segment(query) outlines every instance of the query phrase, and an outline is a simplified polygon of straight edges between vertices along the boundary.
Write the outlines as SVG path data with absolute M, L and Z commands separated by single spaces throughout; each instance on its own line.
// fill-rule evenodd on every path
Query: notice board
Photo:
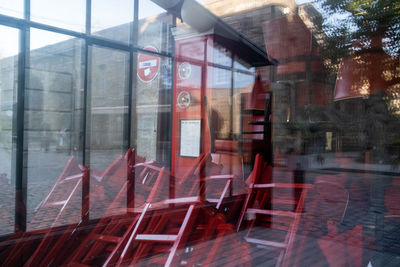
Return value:
M 200 155 L 201 141 L 201 119 L 181 119 L 180 122 L 180 156 L 185 157 L 197 157 Z

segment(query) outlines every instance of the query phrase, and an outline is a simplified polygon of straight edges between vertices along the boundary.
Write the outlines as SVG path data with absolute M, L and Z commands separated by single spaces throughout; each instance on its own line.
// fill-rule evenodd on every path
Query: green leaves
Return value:
M 362 42 L 367 45 L 363 46 L 362 50 L 377 49 L 382 49 L 387 53 L 393 57 L 399 57 L 400 51 L 400 2 L 397 0 L 319 0 L 315 1 L 324 9 L 322 29 L 326 34 L 325 44 L 325 48 L 331 50 L 335 47 L 339 50 L 345 50 L 349 53 L 355 53 L 354 42 Z M 347 53 L 344 51 L 338 51 L 334 53 L 329 51 L 330 56 L 342 56 Z M 336 61 L 333 57 L 330 61 Z

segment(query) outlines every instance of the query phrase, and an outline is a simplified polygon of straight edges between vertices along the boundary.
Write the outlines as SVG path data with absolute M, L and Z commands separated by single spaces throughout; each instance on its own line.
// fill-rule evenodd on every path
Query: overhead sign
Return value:
M 159 71 L 160 63 L 160 57 L 158 56 L 153 55 L 144 53 L 139 53 L 138 56 L 137 74 L 140 80 L 147 83 L 152 81 L 155 78 Z M 158 52 L 158 51 L 155 47 L 151 46 L 147 46 L 143 49 L 154 52 Z

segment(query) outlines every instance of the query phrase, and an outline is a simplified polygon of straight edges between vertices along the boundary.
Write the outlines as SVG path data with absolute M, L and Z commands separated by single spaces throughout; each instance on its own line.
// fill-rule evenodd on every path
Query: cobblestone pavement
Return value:
M 345 164 L 339 163 L 337 159 L 327 156 L 324 163 L 318 162 L 311 156 L 307 157 L 308 167 L 300 173 L 304 183 L 312 184 L 320 179 L 337 180 L 346 179 L 344 186 L 350 191 L 350 200 L 346 212 L 340 225 L 340 231 L 352 229 L 357 225 L 363 225 L 365 240 L 363 244 L 363 263 L 373 262 L 375 266 L 400 266 L 400 222 L 397 218 L 388 219 L 383 217 L 387 212 L 385 205 L 385 191 L 391 186 L 393 179 L 400 179 L 399 171 L 388 165 L 370 165 L 366 166 L 357 162 L 349 157 Z M 60 151 L 31 151 L 28 156 L 28 163 L 26 171 L 28 179 L 28 229 L 32 230 L 38 227 L 47 227 L 52 224 L 54 217 L 46 217 L 47 222 L 39 224 L 32 221 L 36 208 L 45 197 L 66 165 L 71 155 Z M 0 152 L 0 175 L 0 185 L 2 189 L 0 196 L 0 235 L 11 233 L 14 227 L 14 193 L 13 182 L 7 174 L 11 162 L 7 161 L 7 156 Z M 308 240 L 300 258 L 308 266 L 326 266 L 326 262 L 316 240 L 327 234 L 326 218 L 323 211 L 319 210 L 313 214 L 313 225 L 307 233 Z M 121 153 L 117 151 L 99 151 L 91 153 L 92 167 L 100 172 L 104 170 Z M 280 162 L 273 170 L 273 182 L 293 182 L 294 170 L 288 168 L 286 162 Z M 73 207 L 65 216 L 65 223 L 79 220 L 80 213 L 81 191 L 78 189 Z M 253 265 L 259 266 L 269 265 L 258 246 L 252 250 Z M 307 199 L 305 207 L 305 212 L 302 217 L 306 218 L 311 209 L 312 192 Z M 230 257 L 225 257 L 224 261 L 234 261 L 235 254 Z M 300 236 L 305 233 L 300 226 Z M 101 215 L 93 212 L 93 216 L 97 217 Z M 107 205 L 99 200 L 98 204 Z M 241 238 L 240 232 L 237 237 Z M 371 237 L 369 242 L 367 237 Z

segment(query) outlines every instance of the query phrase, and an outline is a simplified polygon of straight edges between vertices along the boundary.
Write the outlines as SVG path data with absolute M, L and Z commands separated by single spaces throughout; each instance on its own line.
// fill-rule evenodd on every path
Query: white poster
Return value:
M 201 137 L 201 120 L 200 119 L 196 120 L 180 120 L 180 156 L 187 157 L 198 157 L 200 153 Z

